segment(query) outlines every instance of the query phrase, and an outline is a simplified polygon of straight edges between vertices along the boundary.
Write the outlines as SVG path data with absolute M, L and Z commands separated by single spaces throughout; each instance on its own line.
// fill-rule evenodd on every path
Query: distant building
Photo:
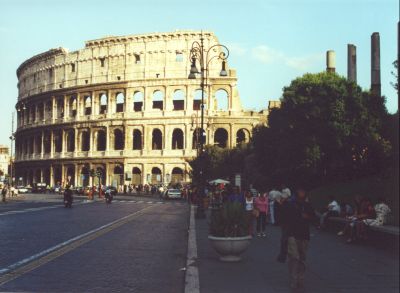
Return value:
M 8 174 L 8 167 L 10 162 L 9 147 L 2 145 L 0 145 L 0 176 L 5 176 L 3 175 Z
M 281 104 L 281 101 L 279 100 L 272 100 L 268 102 L 268 112 L 269 112 L 274 108 L 280 108 Z

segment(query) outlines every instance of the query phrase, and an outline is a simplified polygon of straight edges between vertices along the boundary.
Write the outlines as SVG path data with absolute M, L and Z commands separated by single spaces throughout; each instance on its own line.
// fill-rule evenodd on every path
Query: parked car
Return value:
M 183 198 L 181 190 L 177 189 L 168 189 L 164 194 L 164 198 L 167 199 L 181 199 Z
M 23 186 L 17 186 L 16 188 L 19 194 L 28 193 L 28 191 L 29 191 L 27 187 Z
M 35 193 L 46 193 L 47 189 L 47 187 L 46 183 L 34 183 L 32 188 L 32 192 Z

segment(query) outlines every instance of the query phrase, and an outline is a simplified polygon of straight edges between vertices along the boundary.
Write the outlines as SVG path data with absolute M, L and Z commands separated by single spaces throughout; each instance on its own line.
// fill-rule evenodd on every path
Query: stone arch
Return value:
M 225 111 L 229 110 L 229 96 L 228 92 L 224 89 L 220 88 L 222 89 L 218 89 L 215 93 L 215 110 L 220 110 Z
M 96 134 L 96 147 L 97 151 L 105 151 L 106 149 L 107 139 L 106 135 L 106 131 L 101 129 L 102 130 L 98 130 Z
M 100 173 L 100 177 L 97 177 L 97 176 L 93 178 L 93 184 L 97 186 L 98 185 L 104 185 L 106 182 L 106 170 L 104 166 L 102 164 L 101 166 L 97 166 L 95 167 L 95 171 Z
M 62 174 L 61 167 L 59 166 L 54 166 L 53 171 L 53 177 L 54 181 L 53 182 L 57 185 L 61 185 L 62 183 Z
M 152 149 L 155 150 L 161 150 L 163 147 L 163 142 L 162 133 L 160 129 L 156 128 L 152 130 Z
M 134 129 L 133 132 L 133 150 L 141 150 L 143 148 L 142 137 L 142 132 L 138 129 Z
M 85 187 L 89 185 L 90 172 L 89 167 L 88 165 L 85 165 L 81 167 L 80 172 L 80 185 L 83 187 Z
M 123 150 L 124 148 L 124 135 L 123 130 L 122 130 L 118 128 L 114 130 L 114 150 Z
M 89 151 L 90 149 L 90 134 L 88 130 L 85 130 L 81 132 L 81 138 L 80 136 L 81 146 L 81 151 Z
M 40 183 L 41 181 L 42 174 L 41 169 L 36 169 L 34 173 L 33 182 L 36 183 Z
M 250 138 L 250 132 L 246 129 L 242 128 L 244 129 L 239 129 L 236 133 L 236 145 L 240 145 L 241 143 L 245 143 L 249 142 Z
M 157 167 L 153 167 L 151 171 L 151 184 L 158 184 L 162 183 L 162 173 L 161 169 Z
M 49 132 L 45 132 L 44 135 L 44 153 L 48 154 L 49 153 L 51 152 L 51 137 Z
M 171 176 L 171 182 L 172 184 L 181 183 L 183 180 L 184 182 L 184 170 L 178 167 L 176 167 L 172 169 Z
M 172 149 L 183 149 L 184 147 L 184 135 L 183 131 L 179 128 L 175 128 L 173 131 L 172 136 Z
M 37 154 L 40 154 L 42 151 L 42 138 L 40 134 L 38 135 L 36 135 L 35 140 L 35 149 Z
M 58 98 L 56 101 L 56 104 L 57 118 L 63 118 L 64 114 L 64 100 L 62 98 Z M 35 120 L 33 116 L 32 115 L 33 121 Z M 33 113 L 35 112 L 34 110 Z
M 173 110 L 175 111 L 184 110 L 185 108 L 185 92 L 181 89 L 176 89 L 173 94 Z
M 84 96 L 84 107 L 85 115 L 91 115 L 92 111 L 92 105 L 91 96 Z
M 215 131 L 214 135 L 214 139 L 215 145 L 216 145 L 222 148 L 226 148 L 228 145 L 228 143 L 229 135 L 227 130 L 223 128 L 219 128 Z
M 120 164 L 116 165 L 115 166 L 113 170 L 112 186 L 119 186 L 123 184 L 124 180 L 124 169 L 123 165 L 118 165 Z
M 54 147 L 54 151 L 58 153 L 62 152 L 63 138 L 61 130 L 57 130 L 55 131 L 54 131 L 53 135 Z
M 143 104 L 144 96 L 143 92 L 139 91 L 135 91 L 134 95 L 133 96 L 133 109 L 135 112 L 139 112 L 143 111 Z
M 156 90 L 153 92 L 152 99 L 152 108 L 154 109 L 158 109 L 163 110 L 164 108 L 164 93 L 160 90 Z
M 72 96 L 69 101 L 69 112 L 70 110 L 69 116 L 71 117 L 75 117 L 77 114 L 77 100 L 75 96 Z
M 132 184 L 139 185 L 141 184 L 142 180 L 142 174 L 141 170 L 137 167 L 133 167 L 132 170 Z
M 68 184 L 74 186 L 75 184 L 75 167 L 73 166 L 68 166 L 66 170 L 66 177 L 65 181 L 67 185 Z M 71 177 L 70 178 L 70 179 L 67 178 Z
M 108 102 L 108 98 L 106 94 L 104 93 L 102 93 L 99 98 L 99 103 L 100 107 L 99 110 L 99 114 L 106 114 L 107 112 Z
M 201 104 L 202 90 L 200 89 L 196 89 L 193 94 L 193 110 L 200 110 L 201 108 Z M 207 92 L 204 92 L 204 103 L 206 103 L 207 99 Z M 205 107 L 206 109 L 206 105 L 204 105 Z
M 122 92 L 118 92 L 120 93 L 117 93 L 116 98 L 116 110 L 117 114 L 118 112 L 122 112 L 124 111 L 125 97 L 123 93 Z
M 74 152 L 75 150 L 75 131 L 76 130 L 72 129 L 68 131 L 67 132 L 66 136 L 67 150 L 65 151 L 70 152 Z
M 205 131 L 203 128 L 203 135 L 201 135 L 201 130 L 200 128 L 196 128 L 193 132 L 192 143 L 192 149 L 196 149 L 200 146 L 201 140 L 202 138 L 203 140 L 203 144 L 207 143 L 206 142 Z
M 48 185 L 50 185 L 50 168 L 45 168 L 43 171 L 43 182 L 44 182 Z

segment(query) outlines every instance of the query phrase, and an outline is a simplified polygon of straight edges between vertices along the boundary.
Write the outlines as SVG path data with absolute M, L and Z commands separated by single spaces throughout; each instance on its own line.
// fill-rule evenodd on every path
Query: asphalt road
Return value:
M 174 292 L 183 292 L 185 267 L 186 262 L 188 217 L 189 210 L 188 205 L 180 201 L 162 201 L 157 198 L 117 197 L 110 206 L 101 201 L 88 202 L 82 198 L 76 200 L 72 209 L 63 208 L 59 196 L 51 196 L 33 197 L 28 195 L 23 199 L 0 205 L 0 292 L 7 292 Z

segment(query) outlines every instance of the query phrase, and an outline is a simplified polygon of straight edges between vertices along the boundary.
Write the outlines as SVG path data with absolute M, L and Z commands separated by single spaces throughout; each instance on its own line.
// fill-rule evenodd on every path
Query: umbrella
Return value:
M 231 182 L 226 180 L 220 179 L 216 179 L 211 181 L 208 183 L 213 184 L 228 184 Z

